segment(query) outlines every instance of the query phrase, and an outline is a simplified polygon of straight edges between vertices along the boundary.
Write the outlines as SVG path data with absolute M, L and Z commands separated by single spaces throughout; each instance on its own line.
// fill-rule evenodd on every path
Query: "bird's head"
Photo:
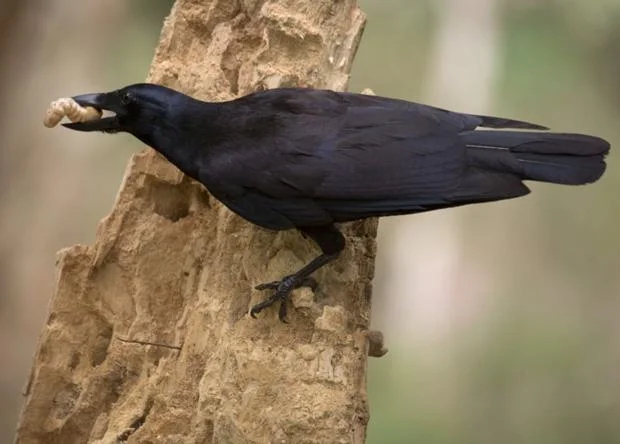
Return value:
M 79 131 L 100 131 L 108 133 L 125 132 L 131 133 L 137 136 L 143 134 L 151 128 L 152 124 L 165 118 L 167 111 L 172 103 L 180 97 L 186 97 L 171 89 L 159 85 L 142 83 L 128 86 L 111 92 L 87 94 L 72 97 L 78 104 L 84 107 L 93 107 L 104 112 L 102 118 L 88 121 L 62 124 L 67 128 Z

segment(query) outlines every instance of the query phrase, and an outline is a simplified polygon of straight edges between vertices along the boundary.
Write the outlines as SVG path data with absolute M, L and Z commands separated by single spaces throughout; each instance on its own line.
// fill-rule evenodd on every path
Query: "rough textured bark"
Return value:
M 17 437 L 18 443 L 224 443 L 263 442 L 294 443 L 363 443 L 368 415 L 365 380 L 371 284 L 374 265 L 376 222 L 370 221 L 345 226 L 349 246 L 338 261 L 317 274 L 321 286 L 316 295 L 298 290 L 286 325 L 278 322 L 276 310 L 267 310 L 255 321 L 247 315 L 248 307 L 266 295 L 252 289 L 255 285 L 293 271 L 318 253 L 315 247 L 295 232 L 273 233 L 252 226 L 221 206 L 202 188 L 149 149 L 131 159 L 113 211 L 99 226 L 95 246 L 74 246 L 59 253 L 57 285 L 31 375 Z M 206 100 L 223 100 L 258 89 L 292 84 L 344 89 L 365 19 L 353 0 L 242 0 L 178 0 L 165 24 L 148 80 L 164 84 Z

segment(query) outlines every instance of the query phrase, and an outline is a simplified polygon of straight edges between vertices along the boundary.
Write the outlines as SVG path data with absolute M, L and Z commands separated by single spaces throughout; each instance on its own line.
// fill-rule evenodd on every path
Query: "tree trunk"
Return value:
M 113 210 L 100 224 L 95 245 L 70 247 L 59 253 L 57 284 L 36 356 L 17 433 L 17 443 L 109 443 L 124 442 L 157 443 L 362 443 L 368 417 L 365 378 L 371 285 L 374 265 L 376 221 L 348 224 L 344 229 L 349 244 L 340 259 L 317 274 L 320 286 L 316 293 L 296 291 L 287 325 L 278 322 L 276 309 L 266 310 L 255 321 L 247 315 L 248 307 L 266 296 L 252 287 L 291 272 L 318 253 L 316 247 L 295 232 L 275 233 L 257 228 L 228 211 L 203 189 L 150 149 L 132 157 Z M 301 84 L 344 90 L 365 19 L 353 0 L 210 0 L 178 0 L 166 21 L 148 80 L 166 85 L 203 99 L 222 100 L 263 88 Z

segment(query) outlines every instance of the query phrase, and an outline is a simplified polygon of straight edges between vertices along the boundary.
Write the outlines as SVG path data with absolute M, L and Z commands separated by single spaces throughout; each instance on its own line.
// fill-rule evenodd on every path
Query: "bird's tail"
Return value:
M 463 133 L 471 166 L 516 174 L 523 180 L 531 180 L 554 183 L 576 185 L 590 183 L 599 179 L 606 169 L 604 159 L 610 147 L 608 142 L 600 138 L 586 135 L 520 131 L 475 130 Z

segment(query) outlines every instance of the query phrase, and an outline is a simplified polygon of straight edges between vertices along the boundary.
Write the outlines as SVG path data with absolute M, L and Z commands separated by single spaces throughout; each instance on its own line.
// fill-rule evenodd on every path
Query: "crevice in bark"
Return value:
M 125 431 L 117 436 L 117 443 L 124 443 L 128 441 L 129 437 L 135 433 L 144 425 L 149 414 L 153 406 L 153 400 L 149 398 L 146 403 L 143 412 L 134 420 Z

